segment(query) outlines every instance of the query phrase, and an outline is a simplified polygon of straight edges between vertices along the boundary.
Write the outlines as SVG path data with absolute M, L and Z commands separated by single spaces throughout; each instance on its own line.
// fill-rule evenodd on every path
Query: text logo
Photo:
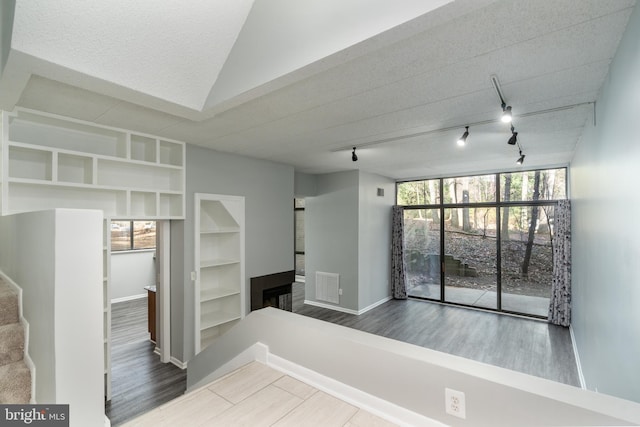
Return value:
M 50 405 L 0 405 L 0 426 L 4 427 L 23 426 L 48 427 L 69 427 L 69 405 L 63 404 L 52 404 Z

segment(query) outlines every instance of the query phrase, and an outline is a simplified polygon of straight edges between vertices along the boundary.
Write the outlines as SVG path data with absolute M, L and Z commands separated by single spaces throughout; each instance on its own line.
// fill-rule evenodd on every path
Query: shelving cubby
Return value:
M 225 331 L 244 316 L 244 294 L 244 197 L 235 196 L 196 194 L 196 297 L 196 353 L 211 343 L 214 338 Z
M 82 208 L 103 210 L 107 216 L 123 218 L 148 219 L 184 219 L 185 169 L 185 144 L 138 133 L 20 108 L 12 112 L 2 112 L 2 145 L 0 150 L 3 160 L 0 164 L 1 206 L 3 214 L 58 208 Z

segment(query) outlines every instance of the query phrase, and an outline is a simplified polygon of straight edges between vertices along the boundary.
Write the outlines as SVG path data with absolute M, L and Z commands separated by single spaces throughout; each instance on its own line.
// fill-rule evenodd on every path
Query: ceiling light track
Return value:
M 479 126 L 497 123 L 501 123 L 501 118 L 493 119 L 463 124 L 459 124 L 452 126 L 425 131 L 393 137 L 376 140 L 353 145 L 344 146 L 330 150 L 333 152 L 338 152 L 347 150 L 351 150 L 355 147 L 360 148 L 386 144 L 422 136 L 426 136 L 432 134 L 448 132 L 462 128 Z M 558 107 L 525 113 L 513 116 L 513 118 L 523 118 L 552 113 L 555 112 L 567 110 L 579 107 L 594 104 L 593 100 L 586 102 L 574 104 Z

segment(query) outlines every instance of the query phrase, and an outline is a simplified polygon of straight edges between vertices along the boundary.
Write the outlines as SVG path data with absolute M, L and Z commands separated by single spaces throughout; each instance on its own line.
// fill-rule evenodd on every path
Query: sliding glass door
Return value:
M 497 309 L 497 275 L 496 260 L 497 256 L 496 233 L 496 208 L 466 208 L 444 208 L 445 227 L 444 242 L 444 301 L 460 304 L 485 308 Z
M 404 206 L 405 257 L 408 295 L 412 297 L 540 317 L 547 317 L 552 280 L 554 224 L 554 208 L 557 200 L 566 198 L 566 169 L 551 169 L 508 173 L 402 182 L 397 185 L 397 203 Z
M 439 209 L 405 209 L 404 214 L 405 258 L 407 269 L 406 274 L 408 295 L 414 297 L 441 300 L 440 239 L 441 232 L 440 228 Z
M 502 208 L 501 213 L 502 222 L 501 233 L 501 261 L 502 309 L 506 311 L 546 317 L 548 312 L 552 278 L 553 254 L 552 246 L 553 236 L 553 223 L 554 205 L 539 205 L 537 206 L 514 206 Z

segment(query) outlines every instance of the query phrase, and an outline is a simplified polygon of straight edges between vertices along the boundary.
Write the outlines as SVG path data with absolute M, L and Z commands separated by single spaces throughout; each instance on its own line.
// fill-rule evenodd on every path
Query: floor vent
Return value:
M 337 304 L 339 303 L 339 274 L 322 272 L 316 272 L 316 300 L 320 301 L 324 301 Z

